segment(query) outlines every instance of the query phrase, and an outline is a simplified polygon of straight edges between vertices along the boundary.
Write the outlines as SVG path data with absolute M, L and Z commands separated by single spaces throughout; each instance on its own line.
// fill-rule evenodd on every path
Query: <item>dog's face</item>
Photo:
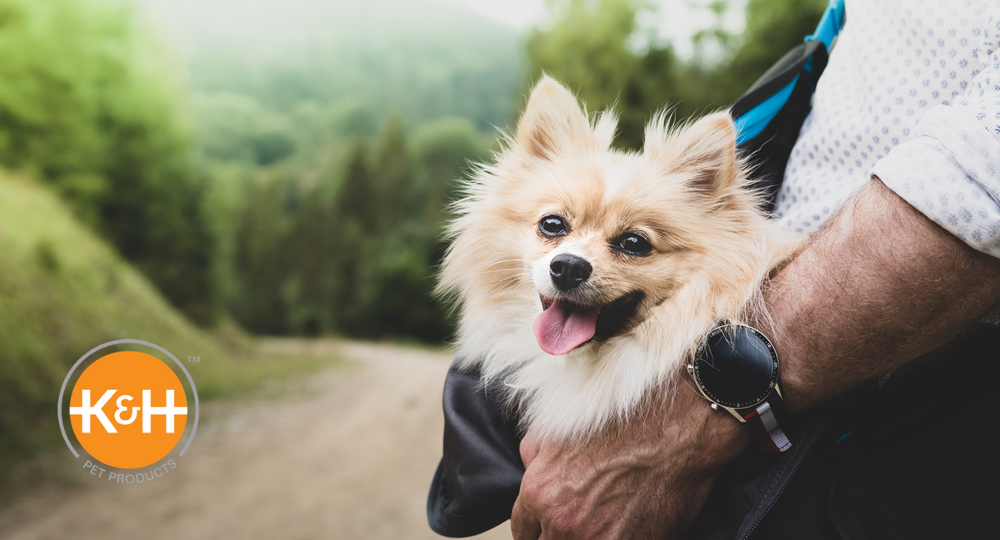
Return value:
M 459 206 L 464 213 L 451 227 L 456 239 L 444 264 L 443 285 L 451 281 L 467 296 L 465 309 L 470 309 L 469 296 L 485 296 L 474 303 L 488 303 L 489 296 L 528 295 L 535 304 L 533 328 L 539 347 L 549 354 L 563 355 L 577 348 L 599 344 L 632 330 L 678 289 L 710 269 L 702 262 L 732 234 L 718 234 L 741 226 L 738 209 L 745 197 L 734 197 L 741 179 L 735 153 L 735 130 L 728 114 L 711 115 L 679 133 L 669 133 L 659 118 L 647 128 L 645 147 L 640 155 L 610 149 L 615 120 L 606 114 L 592 127 L 573 95 L 548 77 L 536 85 L 511 146 L 473 187 L 471 197 Z

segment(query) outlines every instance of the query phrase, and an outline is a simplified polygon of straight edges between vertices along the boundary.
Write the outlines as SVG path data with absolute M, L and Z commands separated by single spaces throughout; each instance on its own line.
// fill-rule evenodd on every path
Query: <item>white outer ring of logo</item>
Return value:
M 172 354 L 158 345 L 146 341 L 131 339 L 120 339 L 99 345 L 82 356 L 72 367 L 65 377 L 59 395 L 57 408 L 59 425 L 62 436 L 68 447 L 76 458 L 80 457 L 79 453 L 73 446 L 68 437 L 63 420 L 62 404 L 66 388 L 73 373 L 81 363 L 94 353 L 100 350 L 111 346 L 125 343 L 143 345 L 156 349 L 171 358 L 180 368 L 187 378 L 194 397 L 195 407 L 195 417 L 191 432 L 185 445 L 178 455 L 182 457 L 187 450 L 196 433 L 199 419 L 199 400 L 197 391 L 192 378 L 185 366 Z

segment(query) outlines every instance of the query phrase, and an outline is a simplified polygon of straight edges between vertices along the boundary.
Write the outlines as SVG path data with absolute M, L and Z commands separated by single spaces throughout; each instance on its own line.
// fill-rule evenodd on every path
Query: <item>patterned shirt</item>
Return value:
M 918 210 L 976 249 L 1000 258 L 1000 36 L 1000 0 L 867 0 L 846 2 L 847 20 L 814 95 L 813 108 L 791 153 L 775 211 L 781 223 L 793 230 L 814 233 L 843 202 L 875 175 Z

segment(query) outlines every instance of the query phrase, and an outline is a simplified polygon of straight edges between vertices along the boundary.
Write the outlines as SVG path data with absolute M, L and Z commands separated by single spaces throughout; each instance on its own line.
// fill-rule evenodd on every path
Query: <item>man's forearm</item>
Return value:
M 757 321 L 773 339 L 782 362 L 782 376 L 788 407 L 798 411 L 820 403 L 864 382 L 885 374 L 957 337 L 1000 300 L 1000 259 L 980 253 L 935 224 L 874 178 L 838 212 L 802 253 L 775 277 L 765 295 L 770 321 Z

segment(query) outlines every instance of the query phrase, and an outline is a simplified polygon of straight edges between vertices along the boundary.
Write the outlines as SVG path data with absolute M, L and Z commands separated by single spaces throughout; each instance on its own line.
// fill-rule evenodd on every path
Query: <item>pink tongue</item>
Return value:
M 600 307 L 582 307 L 568 304 L 556 299 L 552 304 L 539 315 L 534 322 L 533 327 L 538 343 L 542 350 L 551 355 L 564 355 L 593 337 L 595 333 L 597 317 Z

